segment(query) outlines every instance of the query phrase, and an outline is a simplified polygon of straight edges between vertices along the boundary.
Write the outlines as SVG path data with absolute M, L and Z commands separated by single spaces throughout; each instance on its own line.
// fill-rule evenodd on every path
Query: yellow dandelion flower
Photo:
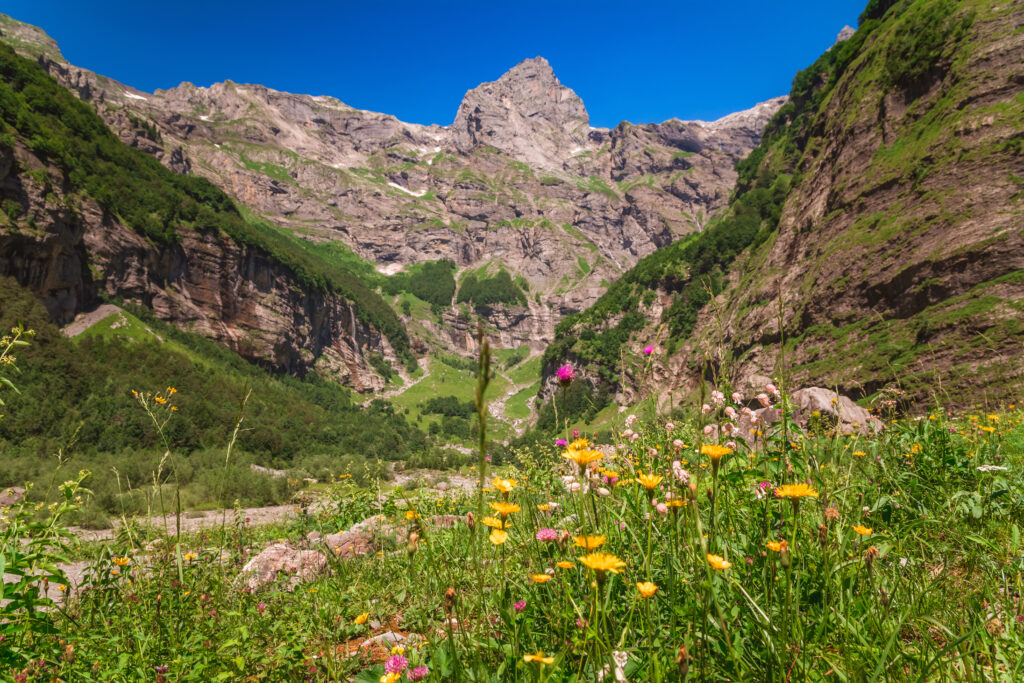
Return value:
M 655 583 L 647 581 L 645 582 L 638 582 L 636 585 L 638 590 L 642 597 L 648 598 L 654 595 L 659 588 Z
M 533 582 L 538 584 L 542 584 L 547 582 L 551 580 L 551 576 L 547 574 L 531 574 L 530 576 Z
M 590 448 L 590 443 L 588 439 L 584 438 L 577 438 L 572 441 L 568 446 L 569 449 L 581 450 Z
M 523 660 L 528 663 L 549 664 L 554 664 L 554 657 L 546 656 L 540 651 L 536 653 L 524 655 Z
M 575 566 L 573 562 L 569 561 L 560 561 L 556 563 L 556 566 L 562 569 L 570 569 Z
M 701 446 L 701 453 L 710 457 L 714 461 L 720 460 L 724 456 L 733 452 L 733 449 L 725 446 L 714 444 L 705 444 Z
M 584 468 L 591 463 L 602 459 L 604 456 L 601 451 L 589 449 L 575 449 L 570 446 L 563 455 L 563 457 L 577 464 L 580 468 Z
M 600 578 L 606 572 L 618 574 L 621 570 L 627 566 L 626 563 L 614 555 L 602 552 L 596 552 L 584 556 L 579 559 L 580 562 L 597 573 Z
M 380 683 L 399 683 L 402 677 L 402 674 L 398 672 L 389 672 L 381 676 L 379 680 Z
M 404 515 L 406 520 L 413 520 L 419 517 L 419 513 L 414 510 L 407 510 Z
M 506 479 L 496 477 L 493 482 L 493 488 L 504 494 L 510 493 L 516 487 L 516 480 Z
M 862 525 L 855 525 L 851 528 L 858 534 L 863 536 L 872 535 L 873 529 Z
M 780 541 L 768 541 L 766 545 L 768 549 L 777 552 L 782 552 L 788 549 L 788 542 L 784 539 Z
M 496 545 L 500 545 L 506 542 L 508 538 L 507 532 L 499 529 L 493 529 L 489 536 L 489 540 L 492 544 Z
M 118 557 L 116 558 L 112 558 L 113 563 L 118 566 L 121 567 L 128 565 L 131 561 L 131 558 L 127 557 Z
M 501 529 L 505 528 L 505 524 L 500 520 L 496 518 L 491 516 L 487 516 L 482 519 L 481 522 L 485 526 L 496 529 Z
M 722 557 L 717 555 L 709 554 L 708 553 L 707 558 L 708 563 L 715 569 L 719 571 L 726 570 L 732 566 L 731 563 L 726 560 Z
M 606 536 L 602 535 L 591 536 L 585 535 L 583 536 L 577 536 L 573 537 L 575 546 L 583 548 L 587 550 L 593 550 L 598 548 L 604 544 L 606 540 Z
M 521 509 L 517 504 L 498 501 L 500 502 L 491 502 L 490 507 L 498 513 L 503 519 L 512 513 L 517 512 Z
M 353 619 L 353 623 L 360 625 L 365 624 L 369 616 L 369 612 L 364 612 Z
M 781 498 L 798 499 L 804 497 L 809 497 L 818 498 L 818 492 L 814 490 L 811 486 L 805 483 L 785 485 L 775 489 L 775 493 Z
M 861 457 L 866 455 L 865 451 L 861 451 L 857 450 L 859 451 L 855 451 L 852 453 L 854 456 Z
M 647 474 L 642 473 L 636 478 L 638 482 L 650 491 L 657 487 L 664 477 L 659 475 Z
M 551 509 L 551 505 L 549 504 L 541 504 L 536 506 L 538 510 L 538 511 L 543 512 L 549 511 Z
M 193 552 L 194 553 L 186 553 L 183 557 L 184 561 L 191 561 L 197 558 L 197 554 Z

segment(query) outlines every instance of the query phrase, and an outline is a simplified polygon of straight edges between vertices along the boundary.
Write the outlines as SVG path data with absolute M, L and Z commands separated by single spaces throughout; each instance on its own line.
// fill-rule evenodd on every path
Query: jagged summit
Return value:
M 56 41 L 41 28 L 21 22 L 5 14 L 0 13 L 0 39 L 16 48 L 44 56 L 54 61 L 66 62 Z
M 489 145 L 519 160 L 551 168 L 560 168 L 566 158 L 588 145 L 589 117 L 582 101 L 576 93 L 559 82 L 548 62 L 542 56 L 522 61 L 495 81 L 482 84 L 466 93 L 452 126 L 456 147 L 465 154 L 482 145 Z

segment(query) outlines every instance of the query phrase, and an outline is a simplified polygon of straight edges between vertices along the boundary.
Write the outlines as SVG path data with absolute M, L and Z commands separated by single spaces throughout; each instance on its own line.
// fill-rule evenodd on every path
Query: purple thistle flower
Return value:
M 556 446 L 561 447 L 567 446 L 568 442 L 564 439 L 559 439 L 555 441 L 556 445 Z
M 567 386 L 572 383 L 576 376 L 576 372 L 572 365 L 566 364 L 559 368 L 555 373 L 559 381 L 563 386 Z
M 654 352 L 654 346 L 650 345 L 649 345 L 645 347 L 644 346 L 643 352 L 644 354 L 649 356 L 650 355 Z

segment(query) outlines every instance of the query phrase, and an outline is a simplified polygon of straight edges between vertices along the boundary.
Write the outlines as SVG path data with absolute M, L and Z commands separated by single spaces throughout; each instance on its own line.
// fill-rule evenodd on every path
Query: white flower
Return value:
M 736 420 L 738 413 L 733 407 L 729 406 L 730 407 L 726 407 L 724 411 L 726 416 L 731 420 Z
M 614 675 L 616 683 L 627 683 L 627 680 L 625 676 L 624 669 L 628 660 L 628 653 L 623 651 L 613 651 L 613 658 L 615 666 L 614 671 Z
M 670 432 L 674 430 L 674 424 L 670 422 L 665 424 L 665 428 L 667 432 Z
M 703 414 L 706 415 L 710 413 L 712 409 L 710 405 L 706 404 L 704 404 L 701 409 Z
M 682 440 L 678 439 L 675 439 L 672 443 L 673 447 L 676 451 L 680 451 L 684 446 L 685 445 Z
M 768 407 L 771 403 L 770 399 L 767 394 L 763 393 L 759 393 L 756 398 L 763 407 Z
M 739 392 L 733 392 L 731 396 L 733 402 L 738 404 L 742 402 L 743 399 L 742 396 Z
M 687 470 L 684 470 L 679 460 L 672 462 L 672 471 L 673 475 L 680 484 L 685 485 L 689 484 L 690 476 Z
M 716 425 L 710 424 L 704 426 L 703 431 L 704 435 L 710 436 L 714 431 L 716 429 Z
M 611 491 L 606 488 L 602 487 L 597 489 L 597 493 L 601 496 L 603 497 L 607 497 L 611 495 Z
M 634 434 L 633 430 L 627 428 L 621 435 L 624 438 L 631 439 Z
M 631 414 L 626 417 L 625 424 L 626 428 L 631 428 L 638 418 L 635 414 Z
M 711 398 L 713 403 L 719 406 L 723 405 L 725 401 L 725 397 L 723 393 L 714 389 L 711 393 Z

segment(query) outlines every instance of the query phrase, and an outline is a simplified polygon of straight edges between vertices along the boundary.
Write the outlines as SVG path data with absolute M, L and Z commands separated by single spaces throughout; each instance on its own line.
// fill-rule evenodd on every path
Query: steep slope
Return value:
M 640 386 L 636 363 L 619 363 L 619 351 L 657 342 L 665 352 L 646 376 L 672 390 L 694 389 L 700 370 L 721 372 L 734 386 L 748 390 L 785 370 L 793 383 L 838 386 L 844 393 L 865 397 L 897 385 L 912 401 L 938 394 L 943 402 L 962 405 L 1011 398 L 1022 388 L 1020 359 L 1024 302 L 1024 223 L 1021 202 L 1024 173 L 1024 79 L 1020 57 L 1024 52 L 1024 4 L 981 1 L 907 0 L 899 3 L 871 3 L 858 31 L 796 77 L 790 101 L 769 124 L 762 145 L 741 164 L 737 197 L 724 218 L 708 231 L 645 259 L 589 311 L 565 322 L 547 356 L 549 373 L 562 357 L 576 358 L 610 383 L 625 375 L 626 400 L 651 391 Z
M 243 220 L 229 198 L 200 177 L 175 175 L 144 153 L 124 146 L 86 104 L 55 83 L 40 67 L 0 45 L 0 236 L 0 275 L 9 275 L 38 294 L 55 322 L 65 323 L 104 295 L 138 302 L 152 308 L 159 317 L 222 343 L 247 358 L 285 372 L 303 374 L 314 369 L 359 389 L 380 388 L 384 381 L 368 367 L 364 353 L 369 349 L 392 359 L 410 357 L 408 336 L 390 307 L 355 278 L 302 251 L 272 228 Z
M 582 100 L 558 81 L 545 59 L 528 59 L 498 79 L 468 91 L 451 127 L 406 124 L 391 116 L 353 109 L 332 97 L 296 95 L 228 82 L 202 88 L 186 84 L 150 95 L 66 63 L 50 38 L 40 31 L 5 18 L 0 24 L 4 39 L 35 58 L 61 83 L 91 104 L 123 141 L 153 155 L 176 172 L 201 175 L 273 223 L 317 244 L 342 243 L 387 272 L 419 262 L 449 258 L 461 269 L 504 268 L 528 288 L 529 306 L 497 305 L 478 310 L 451 308 L 437 324 L 437 332 L 458 349 L 473 351 L 463 330 L 474 327 L 477 313 L 489 321 L 505 345 L 544 347 L 560 317 L 588 306 L 628 267 L 657 248 L 704 227 L 709 216 L 724 206 L 736 177 L 734 165 L 756 145 L 765 124 L 784 101 L 780 98 L 713 123 L 677 121 L 640 126 L 624 123 L 612 130 L 590 128 Z

